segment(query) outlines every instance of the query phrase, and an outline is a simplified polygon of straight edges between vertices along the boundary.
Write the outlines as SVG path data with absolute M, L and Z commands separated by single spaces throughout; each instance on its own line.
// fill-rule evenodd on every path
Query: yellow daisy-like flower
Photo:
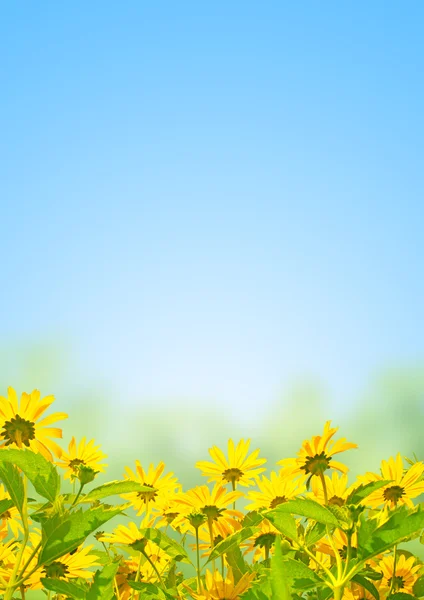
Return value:
M 61 460 L 56 463 L 59 467 L 66 469 L 64 476 L 64 478 L 73 480 L 77 477 L 79 468 L 82 465 L 90 467 L 98 472 L 104 472 L 107 465 L 100 462 L 108 456 L 99 450 L 100 446 L 94 446 L 94 439 L 87 443 L 85 437 L 83 437 L 77 447 L 76 438 L 72 437 L 71 441 L 68 448 L 68 452 L 62 452 Z
M 419 564 L 414 565 L 416 559 L 413 555 L 407 559 L 403 554 L 397 558 L 395 567 L 394 556 L 385 556 L 378 564 L 377 568 L 383 575 L 380 585 L 380 591 L 383 598 L 391 587 L 393 582 L 392 592 L 401 592 L 409 594 L 413 594 L 413 587 L 415 582 L 418 578 L 421 565 Z
M 165 555 L 165 553 L 151 541 L 143 537 L 138 526 L 134 522 L 130 522 L 128 526 L 120 525 L 116 527 L 112 533 L 105 533 L 99 536 L 99 541 L 117 545 L 124 545 L 133 547 L 136 552 L 138 552 L 141 546 L 147 553 Z
M 346 559 L 347 555 L 348 539 L 346 533 L 340 529 L 335 529 L 331 537 L 333 544 L 341 558 Z M 320 552 L 330 556 L 335 556 L 333 546 L 330 542 L 328 536 L 326 536 L 319 541 L 316 545 L 316 549 Z M 352 534 L 351 543 L 351 555 L 355 558 L 357 551 L 357 534 L 356 532 Z
M 231 568 L 228 568 L 228 572 L 224 579 L 217 569 L 213 575 L 210 570 L 206 570 L 206 587 L 202 584 L 202 589 L 200 593 L 194 592 L 190 587 L 183 583 L 182 584 L 191 597 L 197 600 L 239 600 L 240 596 L 251 586 L 251 582 L 255 577 L 257 573 L 245 573 L 236 585 L 234 583 L 234 577 Z
M 253 562 L 256 562 L 260 560 L 265 560 L 274 550 L 274 544 L 276 536 L 281 534 L 268 519 L 263 519 L 259 525 L 260 531 L 250 538 L 239 545 L 246 548 L 243 554 L 245 555 L 253 551 Z
M 251 440 L 249 438 L 245 443 L 242 438 L 235 449 L 233 439 L 229 439 L 228 444 L 228 461 L 220 449 L 216 445 L 209 449 L 209 454 L 215 462 L 201 461 L 197 462 L 195 466 L 201 470 L 203 476 L 209 476 L 208 483 L 214 481 L 222 483 L 231 482 L 234 490 L 236 484 L 248 487 L 254 483 L 254 478 L 267 469 L 258 467 L 266 462 L 265 458 L 258 459 L 259 449 L 247 456 Z
M 13 540 L 6 543 L 0 543 L 0 592 L 2 595 L 6 591 L 4 586 L 1 581 L 2 580 L 8 583 L 12 573 L 16 560 L 16 555 L 14 551 L 17 546 L 17 542 Z
M 243 495 L 241 492 L 234 491 L 228 492 L 222 484 L 216 483 L 212 491 L 205 485 L 193 488 L 185 493 L 176 496 L 175 501 L 181 506 L 181 510 L 185 515 L 194 511 L 204 513 L 210 522 L 224 516 L 227 511 L 227 506 Z
M 321 476 L 327 469 L 335 469 L 343 473 L 349 471 L 347 467 L 332 458 L 335 454 L 340 453 L 353 448 L 357 448 L 357 444 L 347 442 L 342 438 L 336 442 L 331 439 L 338 430 L 338 428 L 330 428 L 331 421 L 326 421 L 324 428 L 323 435 L 313 436 L 311 440 L 304 441 L 300 450 L 297 458 L 284 459 L 276 463 L 288 469 L 292 470 L 293 474 L 300 473 L 306 474 L 312 477 L 314 475 Z
M 424 471 L 424 462 L 416 462 L 404 473 L 402 457 L 398 452 L 396 459 L 392 457 L 387 461 L 383 460 L 381 464 L 381 470 L 382 476 L 369 472 L 362 476 L 358 477 L 358 483 L 366 484 L 374 481 L 391 480 L 391 483 L 370 494 L 365 501 L 369 507 L 376 508 L 383 504 L 387 505 L 391 508 L 404 504 L 412 508 L 414 505 L 412 500 L 424 492 L 424 481 L 421 479 Z
M 274 471 L 272 471 L 269 478 L 263 476 L 257 478 L 257 485 L 261 491 L 249 491 L 246 496 L 253 501 L 245 507 L 248 510 L 259 510 L 263 508 L 271 509 L 295 497 L 304 492 L 306 488 L 303 481 L 297 481 L 284 472 L 279 475 Z
M 343 596 L 343 600 L 375 600 L 374 596 L 367 590 L 357 583 L 352 581 L 351 581 L 348 587 L 345 588 Z M 378 580 L 373 582 L 378 591 L 379 584 Z
M 348 478 L 346 474 L 339 475 L 337 472 L 333 472 L 331 478 L 325 474 L 324 478 L 329 505 L 343 506 L 347 498 L 355 486 L 348 486 Z M 311 496 L 314 500 L 322 504 L 326 504 L 323 484 L 320 478 L 313 478 L 311 484 L 312 493 Z
M 0 447 L 27 447 L 36 452 L 40 453 L 48 460 L 53 462 L 52 451 L 56 456 L 61 457 L 62 450 L 51 438 L 62 438 L 62 430 L 58 428 L 49 426 L 57 421 L 69 417 L 64 413 L 54 413 L 39 420 L 42 414 L 47 410 L 54 400 L 54 395 L 47 396 L 41 399 L 39 390 L 35 390 L 30 394 L 23 392 L 19 403 L 16 391 L 9 386 L 7 399 L 0 395 L 0 425 L 1 430 L 0 437 L 4 440 L 0 443 Z
M 23 531 L 22 521 L 18 509 L 14 506 L 13 506 L 4 512 L 0 515 L 1 525 L 1 531 L 0 536 L 3 540 L 7 536 L 10 530 L 14 538 L 18 538 Z M 3 485 L 0 483 L 0 500 L 10 500 L 10 495 L 6 491 Z
M 174 477 L 172 472 L 162 476 L 165 468 L 164 462 L 160 462 L 156 468 L 151 463 L 147 472 L 143 468 L 140 462 L 137 459 L 135 473 L 128 467 L 125 468 L 124 479 L 136 481 L 148 487 L 152 487 L 152 492 L 139 492 L 122 494 L 122 497 L 130 501 L 137 512 L 137 517 L 146 511 L 148 506 L 155 502 L 159 494 L 166 493 L 172 493 L 181 492 L 182 486 L 178 483 L 178 479 Z
M 176 494 L 167 492 L 163 492 L 161 495 L 156 497 L 154 506 L 155 512 L 153 519 L 153 523 L 151 526 L 158 528 L 170 526 L 175 530 L 179 530 L 180 521 L 177 520 L 181 513 L 181 508 L 175 501 Z

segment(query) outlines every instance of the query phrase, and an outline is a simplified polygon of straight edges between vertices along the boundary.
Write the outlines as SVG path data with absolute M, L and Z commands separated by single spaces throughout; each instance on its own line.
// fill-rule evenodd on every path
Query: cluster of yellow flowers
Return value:
M 137 482 L 152 490 L 125 493 L 120 496 L 134 508 L 134 520 L 115 528 L 112 533 L 97 532 L 96 537 L 107 555 L 112 556 L 123 553 L 114 581 L 115 600 L 129 600 L 140 594 L 129 582 L 159 583 L 171 571 L 173 556 L 151 539 L 143 538 L 142 528 L 155 528 L 174 538 L 193 536 L 192 550 L 200 556 L 208 558 L 217 544 L 241 530 L 246 525 L 246 514 L 262 513 L 296 499 L 305 498 L 337 511 L 345 506 L 355 489 L 377 481 L 382 483 L 360 503 L 380 525 L 387 520 L 392 512 L 401 506 L 414 507 L 413 499 L 424 493 L 424 463 L 417 461 L 406 469 L 400 454 L 381 462 L 381 474 L 368 472 L 349 485 L 346 466 L 332 457 L 357 446 L 343 439 L 333 440 L 336 430 L 327 420 L 322 434 L 304 442 L 295 458 L 287 458 L 278 462 L 280 469 L 265 474 L 265 460 L 258 449 L 249 454 L 250 440 L 240 440 L 237 445 L 230 438 L 227 455 L 215 445 L 209 451 L 212 462 L 200 461 L 195 465 L 208 482 L 185 491 L 172 472 L 167 473 L 164 462 L 144 468 L 137 459 L 134 468 L 125 467 L 124 480 Z M 80 482 L 80 491 L 106 468 L 105 455 L 93 441 L 71 439 L 66 452 L 53 440 L 62 438 L 62 430 L 52 425 L 68 416 L 61 412 L 43 416 L 54 400 L 53 396 L 41 397 L 39 391 L 23 393 L 19 401 L 14 388 L 8 388 L 8 398 L 0 397 L 0 453 L 7 448 L 27 448 L 41 455 L 64 471 L 64 477 L 75 485 Z M 42 543 L 42 533 L 37 523 L 31 523 L 32 529 L 26 544 L 21 543 L 23 528 L 21 516 L 16 506 L 11 506 L 0 515 L 0 592 L 4 593 L 10 580 L 19 571 L 23 583 L 20 587 L 22 593 L 43 587 L 42 579 L 47 577 L 68 581 L 93 580 L 93 567 L 102 566 L 102 553 L 93 544 L 83 545 L 46 565 L 39 565 L 38 557 Z M 197 571 L 197 587 L 174 572 L 180 591 L 178 598 L 190 597 L 196 600 L 236 600 L 250 589 L 258 575 L 257 567 L 235 578 L 234 567 L 222 553 L 220 568 L 212 561 L 213 571 L 207 569 L 203 578 Z M 415 582 L 424 571 L 421 562 L 407 551 L 392 549 L 375 556 L 366 563 L 375 575 L 374 585 L 381 599 L 400 591 L 412 595 Z M 358 543 L 357 534 L 337 528 L 326 529 L 311 551 L 286 541 L 286 550 L 301 558 L 313 572 L 334 577 L 334 567 L 340 560 L 355 557 Z M 268 565 L 275 552 L 275 540 L 282 533 L 268 518 L 263 518 L 251 536 L 241 540 L 238 546 L 254 567 L 263 562 Z M 342 591 L 344 599 L 376 598 L 357 578 L 347 582 Z M 0 484 L 0 504 L 12 498 Z M 296 519 L 297 526 L 301 528 L 301 519 Z

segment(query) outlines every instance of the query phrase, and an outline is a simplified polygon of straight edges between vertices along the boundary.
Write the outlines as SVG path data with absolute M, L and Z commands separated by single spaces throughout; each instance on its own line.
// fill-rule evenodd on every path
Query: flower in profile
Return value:
M 255 483 L 255 477 L 266 470 L 265 468 L 257 468 L 266 462 L 266 458 L 258 458 L 259 448 L 247 456 L 251 440 L 244 441 L 242 438 L 236 448 L 232 439 L 228 440 L 228 460 L 220 449 L 216 445 L 209 449 L 209 453 L 214 462 L 202 461 L 197 462 L 195 466 L 201 470 L 203 476 L 209 476 L 208 482 L 232 483 L 234 490 L 236 484 L 248 487 Z
M 69 442 L 68 452 L 62 451 L 61 460 L 56 462 L 58 466 L 65 469 L 64 478 L 67 479 L 73 480 L 78 477 L 78 471 L 81 466 L 90 467 L 98 472 L 104 472 L 107 465 L 100 462 L 108 456 L 99 450 L 100 446 L 95 446 L 94 440 L 92 440 L 87 443 L 85 437 L 82 438 L 78 445 L 77 445 L 75 437 L 72 437 L 70 444 Z
M 247 492 L 246 497 L 253 501 L 245 507 L 248 510 L 259 510 L 263 508 L 272 509 L 281 504 L 303 493 L 306 489 L 303 480 L 297 481 L 290 474 L 283 471 L 280 475 L 272 471 L 269 478 L 263 476 L 257 478 L 257 485 L 260 491 L 251 491 Z
M 69 417 L 64 413 L 54 413 L 39 420 L 42 415 L 54 401 L 54 396 L 50 395 L 41 399 L 39 390 L 35 390 L 29 394 L 23 392 L 19 403 L 15 389 L 8 387 L 8 398 L 0 396 L 0 428 L 2 428 L 0 435 L 3 439 L 0 443 L 0 447 L 26 447 L 42 455 L 48 460 L 53 462 L 52 452 L 60 458 L 62 450 L 51 438 L 62 438 L 62 430 L 58 428 L 49 426 L 57 421 Z
M 137 512 L 137 516 L 141 515 L 147 509 L 147 505 L 155 502 L 158 495 L 165 493 L 174 493 L 179 492 L 183 487 L 178 483 L 178 479 L 174 477 L 172 472 L 162 476 L 165 468 L 164 462 L 160 462 L 156 468 L 152 463 L 146 473 L 139 460 L 136 460 L 136 468 L 134 473 L 129 467 L 125 467 L 124 479 L 135 481 L 147 487 L 153 488 L 151 492 L 135 492 L 123 494 L 121 496 L 131 502 Z
M 421 479 L 424 471 L 424 462 L 415 462 L 404 474 L 403 461 L 399 452 L 395 458 L 390 457 L 388 461 L 383 460 L 381 464 L 381 470 L 382 476 L 369 472 L 362 476 L 358 476 L 358 482 L 364 484 L 376 481 L 390 480 L 390 483 L 369 495 L 365 500 L 366 504 L 372 508 L 377 508 L 383 504 L 391 508 L 404 504 L 412 508 L 414 505 L 412 500 L 424 492 L 424 481 Z
M 348 470 L 346 466 L 332 458 L 335 454 L 340 453 L 353 448 L 357 448 L 357 444 L 347 442 L 342 438 L 336 442 L 331 439 L 339 428 L 330 428 L 331 421 L 326 421 L 324 428 L 323 435 L 313 436 L 311 440 L 304 441 L 297 457 L 280 460 L 277 464 L 281 465 L 285 468 L 292 470 L 292 474 L 306 474 L 311 477 L 314 475 L 321 476 L 327 469 L 335 469 L 345 474 Z
M 236 511 L 227 511 L 234 513 L 233 518 L 229 515 L 224 519 L 217 520 L 212 522 L 213 542 L 213 546 L 215 546 L 230 535 L 231 535 L 243 528 L 241 522 L 243 517 L 243 513 Z M 199 543 L 199 550 L 203 551 L 202 558 L 209 556 L 211 552 L 210 533 L 207 524 L 202 524 L 199 528 L 198 532 L 199 538 L 203 543 Z M 196 549 L 196 544 L 189 544 L 194 552 Z M 225 564 L 228 564 L 225 555 L 224 560 Z
M 240 596 L 251 586 L 251 582 L 255 577 L 257 573 L 245 573 L 235 585 L 232 569 L 228 567 L 228 571 L 225 579 L 217 569 L 213 575 L 211 571 L 206 570 L 206 586 L 202 585 L 200 593 L 194 592 L 189 586 L 182 582 L 182 584 L 191 597 L 197 600 L 239 600 Z
M 348 486 L 348 478 L 346 474 L 339 475 L 337 472 L 333 472 L 331 478 L 325 474 L 324 479 L 329 505 L 342 506 L 345 504 L 347 498 L 355 486 Z M 321 504 L 325 504 L 325 496 L 322 479 L 318 478 L 313 478 L 311 484 L 312 493 L 310 497 Z
M 391 588 L 393 592 L 401 592 L 413 595 L 413 587 L 415 582 L 418 578 L 421 565 L 419 564 L 414 565 L 416 559 L 413 555 L 406 560 L 405 555 L 401 554 L 397 559 L 395 565 L 395 560 L 394 555 L 383 557 L 376 568 L 384 575 L 380 583 L 380 589 L 381 595 L 383 599 Z

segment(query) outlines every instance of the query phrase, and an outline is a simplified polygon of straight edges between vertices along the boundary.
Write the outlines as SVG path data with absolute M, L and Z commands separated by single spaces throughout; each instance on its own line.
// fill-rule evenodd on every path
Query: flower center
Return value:
M 223 475 L 223 479 L 229 482 L 235 482 L 239 481 L 241 477 L 243 477 L 244 474 L 240 469 L 236 468 L 231 468 L 226 470 L 221 474 Z
M 80 465 L 85 465 L 85 461 L 76 457 L 69 462 L 69 466 L 73 471 L 77 472 Z
M 35 439 L 35 424 L 27 420 L 23 419 L 18 415 L 17 415 L 9 421 L 6 421 L 3 426 L 4 431 L 1 432 L 1 436 L 6 440 L 5 446 L 15 443 L 21 449 L 23 444 L 28 447 L 30 446 L 30 440 Z
M 269 508 L 274 508 L 280 504 L 287 502 L 287 498 L 284 496 L 276 496 L 271 502 L 269 506 Z
M 45 567 L 43 567 L 47 577 L 52 578 L 61 578 L 68 574 L 69 570 L 68 566 L 60 562 L 56 561 Z
M 330 464 L 331 458 L 326 456 L 324 452 L 319 453 L 321 454 L 317 454 L 312 457 L 307 455 L 305 463 L 301 468 L 307 473 L 309 473 L 312 475 L 318 475 L 322 474 L 326 470 L 330 468 Z
M 11 518 L 11 514 L 9 510 L 6 511 L 0 515 L 0 518 L 6 520 Z
M 405 492 L 404 488 L 396 485 L 385 489 L 383 494 L 384 498 L 386 501 L 390 501 L 395 504 L 400 500 L 405 493 Z
M 276 535 L 276 534 L 272 532 L 268 532 L 257 536 L 254 542 L 254 547 L 258 546 L 262 548 L 265 547 L 269 549 L 275 541 Z
M 396 576 L 393 577 L 393 588 L 396 592 L 404 587 L 404 582 L 403 577 L 394 575 Z M 392 582 L 392 578 L 389 578 L 388 581 L 388 586 L 390 586 Z
M 153 492 L 137 492 L 137 496 L 142 499 L 143 499 L 146 504 L 147 504 L 147 502 L 151 500 L 155 501 L 155 497 L 157 496 L 157 492 L 155 491 L 151 491 Z M 146 483 L 143 482 L 142 485 L 149 487 L 153 489 L 154 486 L 150 484 Z
M 202 513 L 206 515 L 208 519 L 213 520 L 217 520 L 221 515 L 224 510 L 225 509 L 219 509 L 217 506 L 213 505 L 205 505 L 201 510 Z
M 339 507 L 344 506 L 344 502 L 345 503 L 343 498 L 337 496 L 333 496 L 328 500 L 328 504 L 330 505 L 341 506 Z
M 170 513 L 166 513 L 165 516 L 168 524 L 170 524 L 175 518 L 179 516 L 179 513 L 177 512 L 168 512 Z

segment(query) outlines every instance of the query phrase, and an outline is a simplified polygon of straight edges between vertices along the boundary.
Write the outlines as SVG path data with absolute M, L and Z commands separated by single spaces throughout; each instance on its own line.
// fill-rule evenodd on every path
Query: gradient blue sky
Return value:
M 126 403 L 140 400 L 215 402 L 253 418 L 256 409 L 274 401 L 285 387 L 300 377 L 321 381 L 337 402 L 351 402 L 373 373 L 386 366 L 422 364 L 424 356 L 423 315 L 423 223 L 424 55 L 422 2 L 139 2 L 3 2 L 0 8 L 1 86 L 1 271 L 3 287 L 0 299 L 3 344 L 45 340 L 69 348 L 69 371 L 77 385 L 95 379 Z

